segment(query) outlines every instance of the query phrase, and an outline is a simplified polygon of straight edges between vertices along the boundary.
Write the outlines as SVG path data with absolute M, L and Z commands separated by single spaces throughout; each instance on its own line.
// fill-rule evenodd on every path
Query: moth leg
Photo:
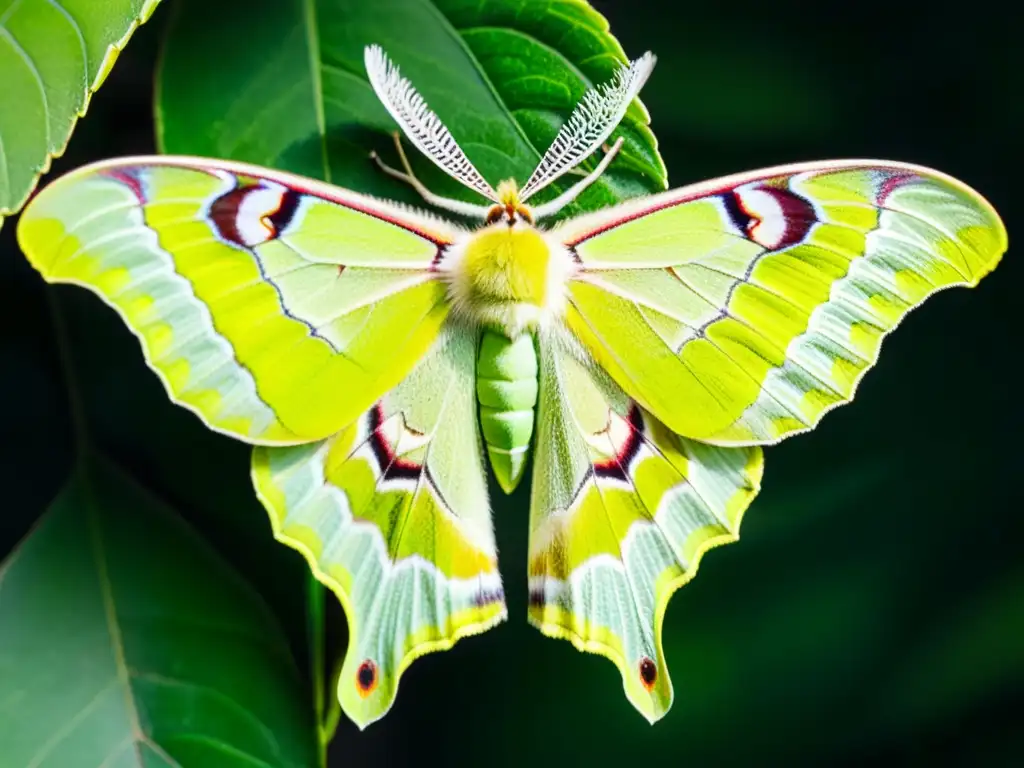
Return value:
M 426 191 L 424 186 L 418 181 L 413 172 L 403 149 L 399 132 L 394 131 L 391 135 L 400 159 L 404 172 L 396 169 L 388 165 L 383 161 L 375 150 L 371 150 L 370 157 L 377 165 L 380 169 L 389 175 L 413 186 L 416 190 L 422 194 Z
M 600 177 L 617 154 L 623 143 L 624 139 L 620 136 L 609 149 L 596 168 L 582 179 L 556 198 L 544 204 L 533 209 L 533 214 L 536 220 L 556 213 L 565 206 L 572 202 L 575 198 Z
M 565 172 L 565 175 L 570 175 L 582 177 L 586 177 L 589 173 L 578 166 Z M 605 153 L 611 152 L 611 146 L 606 142 L 601 145 L 601 150 Z
M 404 171 L 400 171 L 386 164 L 375 151 L 371 151 L 370 157 L 383 172 L 410 185 L 428 204 L 454 212 L 458 214 L 478 218 L 486 218 L 491 206 L 477 205 L 441 196 L 433 193 L 416 178 L 402 146 L 400 132 L 393 132 L 392 136 Z

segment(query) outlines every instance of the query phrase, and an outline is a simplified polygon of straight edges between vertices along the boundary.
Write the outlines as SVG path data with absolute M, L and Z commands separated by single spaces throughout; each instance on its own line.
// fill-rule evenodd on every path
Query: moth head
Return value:
M 534 218 L 532 210 L 521 202 L 518 186 L 513 179 L 507 179 L 499 184 L 497 189 L 498 203 L 489 208 L 485 221 L 489 225 L 505 220 L 512 227 L 517 221 L 522 220 L 529 224 L 534 224 Z

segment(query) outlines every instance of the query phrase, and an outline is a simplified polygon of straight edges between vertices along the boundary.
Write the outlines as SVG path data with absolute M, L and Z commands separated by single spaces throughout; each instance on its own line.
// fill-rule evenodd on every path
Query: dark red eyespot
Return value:
M 496 205 L 490 208 L 486 217 L 485 222 L 488 225 L 496 223 L 506 216 L 504 206 Z
M 356 674 L 356 682 L 359 694 L 364 698 L 374 691 L 378 682 L 378 669 L 374 661 L 367 659 L 359 667 Z
M 648 691 L 652 690 L 657 680 L 657 667 L 654 661 L 647 657 L 643 657 L 639 664 L 639 671 L 641 682 Z

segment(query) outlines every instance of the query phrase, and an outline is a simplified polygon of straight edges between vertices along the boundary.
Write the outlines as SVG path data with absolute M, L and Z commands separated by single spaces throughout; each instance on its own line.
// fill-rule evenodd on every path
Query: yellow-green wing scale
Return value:
M 25 254 L 48 281 L 84 285 L 115 307 L 141 341 L 148 363 L 159 375 L 173 400 L 195 412 L 212 428 L 257 444 L 294 444 L 325 438 L 349 424 L 405 375 L 434 340 L 447 313 L 444 286 L 432 268 L 453 234 L 445 224 L 335 187 L 254 166 L 196 159 L 151 157 L 96 164 L 68 174 L 46 187 L 23 213 L 17 234 Z M 387 339 L 389 354 L 380 354 L 381 339 Z
M 851 400 L 862 375 L 875 363 L 883 337 L 912 309 L 941 288 L 974 285 L 996 266 L 1007 246 L 1006 230 L 995 211 L 980 195 L 956 180 L 932 170 L 904 164 L 848 161 L 768 169 L 652 196 L 567 222 L 557 232 L 581 266 L 569 289 L 567 324 L 623 389 L 676 433 L 718 445 L 767 444 L 815 426 L 827 410 Z
M 540 387 L 530 521 L 529 570 L 531 622 L 547 635 L 569 639 L 581 650 L 602 654 L 618 665 L 628 699 L 652 723 L 670 708 L 673 694 L 661 641 L 664 613 L 672 593 L 696 573 L 701 556 L 710 547 L 737 540 L 741 517 L 759 489 L 764 459 L 758 446 L 731 448 L 704 445 L 675 435 L 632 400 L 563 332 L 544 333 L 540 339 Z
M 362 728 L 385 714 L 394 701 L 401 673 L 418 655 L 451 647 L 458 638 L 488 629 L 506 616 L 488 504 L 483 449 L 478 429 L 473 374 L 477 344 L 477 333 L 452 324 L 411 374 L 349 427 L 326 441 L 295 447 L 256 447 L 253 457 L 253 478 L 259 496 L 269 511 L 277 538 L 304 553 L 317 577 L 338 595 L 349 621 L 350 639 L 338 684 L 338 695 L 345 713 Z

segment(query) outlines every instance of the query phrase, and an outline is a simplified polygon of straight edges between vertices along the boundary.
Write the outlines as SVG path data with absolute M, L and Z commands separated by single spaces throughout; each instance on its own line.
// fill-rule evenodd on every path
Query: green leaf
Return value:
M 312 726 L 304 717 L 304 690 L 284 638 L 264 603 L 176 516 L 113 465 L 95 458 L 83 463 L 34 530 L 0 570 L 0 732 L 4 765 L 70 768 L 101 766 L 246 766 L 315 766 L 317 747 Z
M 149 18 L 161 0 L 61 0 L 0 0 L 0 76 L 3 86 L 0 108 L 0 219 L 19 210 L 54 157 L 62 155 L 78 118 L 85 115 L 92 94 L 100 87 L 134 30 Z
M 627 58 L 608 30 L 607 20 L 581 0 L 433 0 L 390 0 L 386 2 L 329 2 L 325 0 L 282 0 L 261 5 L 258 13 L 251 12 L 249 0 L 221 0 L 214 9 L 204 0 L 185 0 L 168 37 L 160 74 L 157 104 L 158 138 L 162 151 L 243 160 L 321 178 L 353 189 L 423 205 L 407 185 L 384 176 L 367 158 L 371 148 L 393 158 L 389 134 L 396 127 L 365 78 L 362 48 L 372 42 L 380 43 L 447 126 L 485 178 L 494 183 L 511 176 L 523 183 L 587 87 L 606 81 Z M 663 189 L 667 178 L 645 110 L 636 102 L 617 133 L 625 138 L 624 148 L 607 173 L 567 213 L 598 208 L 630 196 Z M 441 173 L 424 157 L 412 157 L 416 172 L 435 193 L 472 200 L 475 195 Z M 538 202 L 554 196 L 574 179 L 538 194 Z M 223 26 L 230 24 L 232 35 L 222 35 Z

